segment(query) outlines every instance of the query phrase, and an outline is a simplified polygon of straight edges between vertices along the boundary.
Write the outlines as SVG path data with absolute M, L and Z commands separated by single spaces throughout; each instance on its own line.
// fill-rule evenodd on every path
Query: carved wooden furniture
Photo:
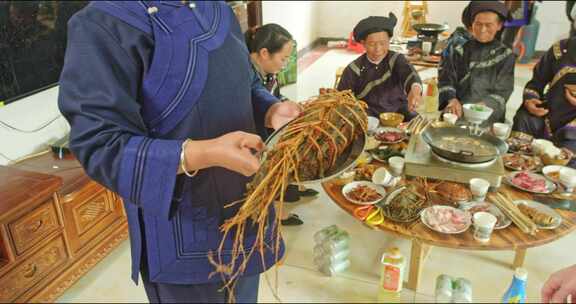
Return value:
M 121 201 L 117 195 L 107 190 L 87 177 L 77 161 L 73 159 L 58 160 L 50 152 L 9 167 L 0 167 L 0 302 L 53 302 L 68 288 L 128 236 L 126 219 Z
M 262 25 L 262 5 L 261 1 L 228 1 L 228 3 L 233 10 L 240 24 L 243 33 L 250 28 Z
M 428 13 L 428 8 L 426 0 L 420 1 L 413 1 L 405 0 L 404 3 L 403 15 L 401 28 L 401 32 L 403 37 L 412 37 L 417 34 L 412 27 L 415 24 L 426 23 L 426 17 Z

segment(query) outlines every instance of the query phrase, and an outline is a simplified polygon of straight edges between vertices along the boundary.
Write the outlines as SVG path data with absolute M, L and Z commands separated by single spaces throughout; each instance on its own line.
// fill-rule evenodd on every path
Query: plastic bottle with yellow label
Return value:
M 400 303 L 400 295 L 402 290 L 405 264 L 405 260 L 399 249 L 395 247 L 389 249 L 383 254 L 381 262 L 381 275 L 378 293 L 378 303 Z

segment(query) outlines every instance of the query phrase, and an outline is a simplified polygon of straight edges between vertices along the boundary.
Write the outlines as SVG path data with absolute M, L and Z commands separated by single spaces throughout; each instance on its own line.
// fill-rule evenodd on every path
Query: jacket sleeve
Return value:
M 456 56 L 455 47 L 452 47 L 452 49 L 444 54 L 440 62 L 438 70 L 438 79 L 439 101 L 439 110 L 443 110 L 448 104 L 451 99 L 457 98 L 457 91 L 458 77 L 455 60 L 456 60 Z
M 69 22 L 68 43 L 64 67 L 61 75 L 58 102 L 60 110 L 71 125 L 70 142 L 71 149 L 89 176 L 106 187 L 120 194 L 125 203 L 135 204 L 148 215 L 168 217 L 171 205 L 180 156 L 182 140 L 161 139 L 149 137 L 147 129 L 140 114 L 140 105 L 137 100 L 143 72 L 136 58 L 120 46 L 118 37 L 114 36 L 107 28 L 81 15 L 76 15 Z
M 358 94 L 355 92 L 356 84 L 357 80 L 359 76 L 351 67 L 351 65 L 348 65 L 344 70 L 342 73 L 341 78 L 337 86 L 337 90 L 340 91 L 348 90 L 352 90 L 354 94 Z
M 414 68 L 402 54 L 399 54 L 396 64 L 394 65 L 394 69 L 393 74 L 398 75 L 399 78 L 404 89 L 405 94 L 408 95 L 412 87 L 412 85 L 417 84 L 422 88 L 422 82 L 418 74 Z
M 542 100 L 544 97 L 544 89 L 554 77 L 554 68 L 555 59 L 553 50 L 553 46 L 543 55 L 539 61 L 535 66 L 533 70 L 533 76 L 531 80 L 527 83 L 524 89 L 523 96 L 523 101 L 531 99 L 538 99 Z
M 250 75 L 252 78 L 252 100 L 254 109 L 254 113 L 257 127 L 259 129 L 263 127 L 265 122 L 265 116 L 269 108 L 275 103 L 280 102 L 278 98 L 273 95 L 263 86 L 261 81 L 254 69 L 250 69 Z

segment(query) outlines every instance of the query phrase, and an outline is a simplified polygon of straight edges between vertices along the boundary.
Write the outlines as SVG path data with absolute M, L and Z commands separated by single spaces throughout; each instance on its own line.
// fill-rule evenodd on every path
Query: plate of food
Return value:
M 509 148 L 509 152 L 516 153 L 520 153 L 528 155 L 533 155 L 532 144 L 533 137 L 529 135 L 522 133 L 516 132 L 512 132 L 510 137 L 506 140 L 506 144 L 507 142 Z
M 523 214 L 530 218 L 538 227 L 540 229 L 556 229 L 561 225 L 562 221 L 562 216 L 553 209 L 541 203 L 535 201 L 527 200 L 518 200 L 513 202 Z
M 400 150 L 394 148 L 396 147 L 388 146 L 381 146 L 377 148 L 369 151 L 374 159 L 381 162 L 387 162 L 387 161 L 390 157 L 397 156 L 403 156 L 403 152 Z
M 453 207 L 447 206 L 436 205 L 426 208 L 421 214 L 421 221 L 429 228 L 435 231 L 446 234 L 458 234 L 466 231 L 470 227 L 472 222 L 470 213 Z
M 492 204 L 485 202 L 475 202 L 462 210 L 468 211 L 471 215 L 473 217 L 475 213 L 480 212 L 486 212 L 494 215 L 497 219 L 496 225 L 494 229 L 503 229 L 509 226 L 512 222 L 498 207 Z
M 421 189 L 412 184 L 408 184 L 408 185 L 397 188 L 390 193 L 383 202 L 381 207 L 385 217 L 398 222 L 411 222 L 418 219 L 422 211 L 426 207 L 427 203 Z
M 381 127 L 376 130 L 376 133 L 374 137 L 381 142 L 385 144 L 392 144 L 401 142 L 407 138 L 407 134 L 402 130 L 398 128 L 385 127 Z
M 542 162 L 539 157 L 527 155 L 525 155 L 518 153 L 506 153 L 503 157 L 504 166 L 508 169 L 515 171 L 535 171 L 539 170 L 542 166 Z
M 551 181 L 555 183 L 559 183 L 559 180 L 560 170 L 566 166 L 553 165 L 549 165 L 542 168 L 542 171 L 543 175 Z
M 385 197 L 386 193 L 384 188 L 371 182 L 361 181 L 357 181 L 346 184 L 342 189 L 342 192 L 345 198 L 351 202 L 355 204 L 362 205 L 372 205 L 380 201 Z
M 374 173 L 378 167 L 376 165 L 370 164 L 364 164 L 355 168 L 355 180 L 362 181 L 371 181 Z
M 457 205 L 460 203 L 469 201 L 472 197 L 469 187 L 459 183 L 444 181 L 434 186 L 431 192 L 435 193 L 440 203 L 447 203 Z
M 542 175 L 525 171 L 520 171 L 518 172 L 513 172 L 507 176 L 507 181 L 513 186 L 521 190 L 533 193 L 544 194 L 548 194 L 554 192 L 556 189 L 556 185 L 552 182 Z

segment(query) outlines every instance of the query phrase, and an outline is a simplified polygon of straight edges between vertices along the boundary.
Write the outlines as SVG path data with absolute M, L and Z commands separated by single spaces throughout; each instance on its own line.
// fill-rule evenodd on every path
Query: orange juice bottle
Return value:
M 395 247 L 389 249 L 383 254 L 381 262 L 381 275 L 378 294 L 378 302 L 383 303 L 400 303 L 400 293 L 402 292 L 405 260 L 399 249 Z

